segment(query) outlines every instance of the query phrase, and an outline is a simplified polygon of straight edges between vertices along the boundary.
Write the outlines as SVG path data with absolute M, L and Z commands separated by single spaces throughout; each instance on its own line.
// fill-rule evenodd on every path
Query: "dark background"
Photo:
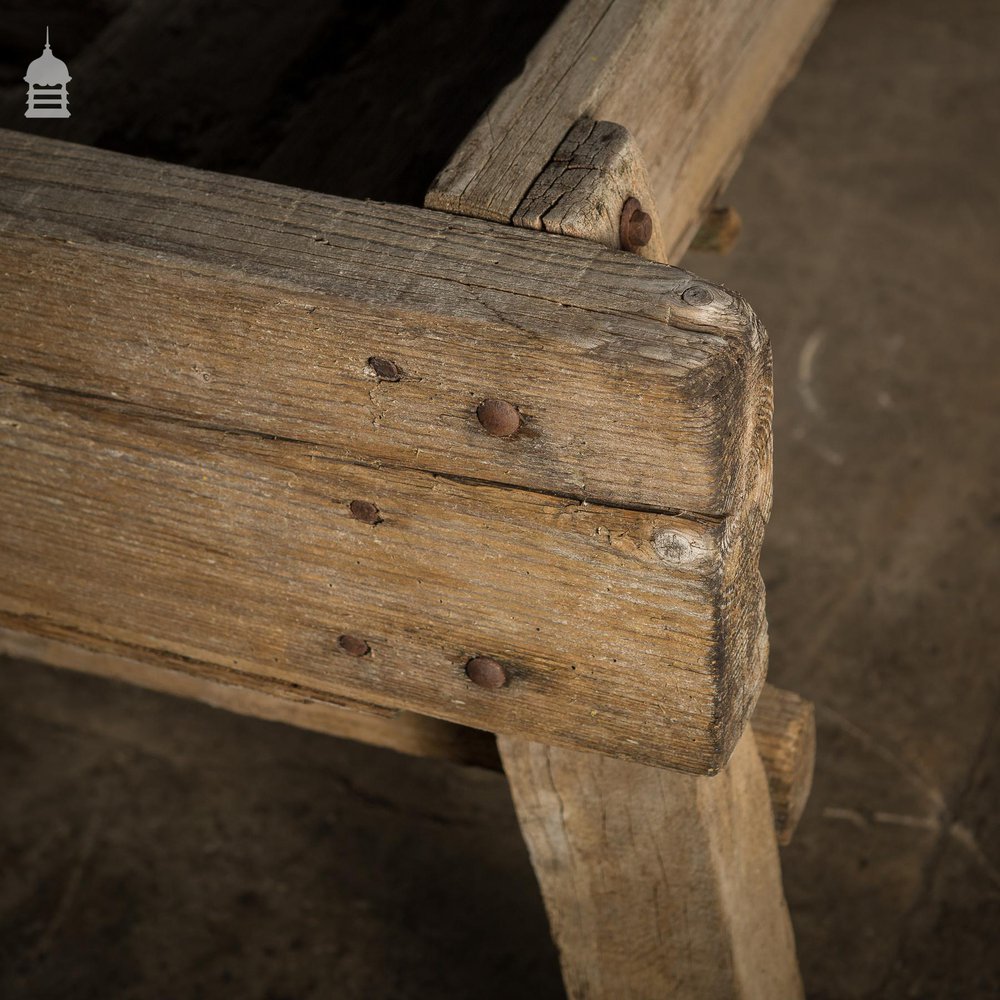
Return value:
M 775 505 L 764 553 L 772 642 L 771 679 L 816 701 L 820 743 L 814 791 L 795 842 L 781 854 L 807 993 L 814 998 L 994 997 L 1000 995 L 1000 758 L 997 600 L 1000 580 L 1000 343 L 995 302 L 1000 260 L 1000 10 L 993 0 L 843 0 L 753 142 L 727 198 L 745 217 L 745 234 L 729 259 L 690 254 L 684 266 L 743 291 L 768 326 L 776 353 Z M 297 998 L 558 997 L 562 991 L 540 901 L 502 777 L 334 740 L 47 668 L 6 661 L 0 667 L 0 990 L 4 998 Z M 356 197 L 419 203 L 433 176 L 551 19 L 556 3 L 354 3 L 65 0 L 40 13 L 36 4 L 6 5 L 0 23 L 0 125 Z M 23 72 L 42 47 L 47 19 L 55 54 L 70 64 L 71 120 L 25 121 Z

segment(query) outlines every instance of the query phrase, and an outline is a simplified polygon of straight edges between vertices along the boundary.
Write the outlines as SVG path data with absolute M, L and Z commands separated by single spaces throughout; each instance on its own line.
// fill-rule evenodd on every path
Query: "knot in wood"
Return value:
M 706 305 L 712 302 L 714 298 L 713 294 L 707 286 L 700 284 L 694 284 L 687 287 L 682 293 L 681 297 L 684 302 L 690 305 Z

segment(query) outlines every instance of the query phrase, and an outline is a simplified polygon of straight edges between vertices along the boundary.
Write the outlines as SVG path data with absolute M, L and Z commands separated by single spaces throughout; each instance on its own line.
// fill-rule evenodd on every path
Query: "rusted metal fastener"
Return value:
M 487 399 L 479 404 L 476 411 L 479 422 L 486 431 L 492 435 L 500 437 L 508 437 L 516 433 L 520 425 L 520 415 L 515 407 L 506 401 L 494 399 Z
M 688 287 L 683 291 L 681 297 L 684 302 L 691 305 L 705 305 L 709 303 L 713 300 L 712 292 L 704 285 L 696 284 Z
M 352 500 L 349 505 L 349 509 L 352 517 L 367 524 L 374 525 L 382 523 L 383 519 L 380 515 L 379 510 L 375 504 L 364 500 Z
M 465 671 L 470 680 L 478 686 L 489 689 L 497 689 L 503 687 L 507 681 L 507 673 L 502 664 L 492 658 L 479 656 L 471 659 L 466 663 Z
M 403 373 L 399 366 L 393 361 L 377 357 L 369 357 L 368 364 L 378 378 L 383 381 L 397 382 L 401 380 Z
M 625 202 L 621 213 L 619 231 L 621 248 L 630 252 L 634 252 L 648 244 L 652 237 L 652 217 L 642 209 L 640 202 L 635 197 L 630 197 Z
M 370 646 L 364 639 L 348 634 L 340 635 L 338 642 L 341 649 L 349 655 L 357 657 L 362 657 L 370 654 Z

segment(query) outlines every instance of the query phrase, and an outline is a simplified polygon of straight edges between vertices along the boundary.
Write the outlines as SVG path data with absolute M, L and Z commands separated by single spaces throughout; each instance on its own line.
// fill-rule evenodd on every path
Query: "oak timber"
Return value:
M 93 652 L 81 646 L 0 628 L 0 656 L 23 659 L 125 682 L 173 696 L 190 699 L 234 713 L 277 722 L 304 729 L 379 746 L 416 756 L 443 759 L 465 765 L 500 770 L 500 766 L 494 735 L 414 713 L 385 709 L 372 704 L 344 700 L 340 703 L 314 700 L 293 688 L 284 689 L 263 685 L 233 684 L 177 669 L 165 668 L 113 654 Z
M 444 759 L 460 764 L 497 770 L 501 767 L 493 734 L 418 714 L 357 701 L 318 700 L 293 687 L 246 683 L 237 684 L 108 653 L 96 653 L 79 645 L 0 628 L 0 656 L 29 660 L 137 685 L 173 696 L 189 698 L 223 710 L 278 722 L 341 738 L 372 744 L 415 756 Z M 794 748 L 789 748 L 790 726 L 787 713 L 773 711 L 774 704 L 798 704 L 811 711 L 812 704 L 789 692 L 765 685 L 754 711 L 753 724 L 757 745 L 768 780 L 779 843 L 789 843 L 801 810 L 789 808 L 790 802 L 805 804 L 809 788 L 799 779 L 788 780 L 799 770 L 789 765 L 799 759 Z
M 425 201 L 429 207 L 505 222 L 510 220 L 574 123 L 582 116 L 619 123 L 632 133 L 647 163 L 654 199 L 659 204 L 664 242 L 669 259 L 679 259 L 708 207 L 735 168 L 743 147 L 777 92 L 800 59 L 830 5 L 830 0 L 668 0 L 571 0 L 531 54 L 521 75 L 502 91 L 435 181 Z
M 812 703 L 794 693 L 765 684 L 753 715 L 753 728 L 758 750 L 765 763 L 778 841 L 784 846 L 790 843 L 809 798 L 812 784 L 816 749 L 815 709 Z
M 2 537 L 8 570 L 0 584 L 5 626 L 225 681 L 299 687 L 309 698 L 358 700 L 697 772 L 717 770 L 735 743 L 762 683 L 767 650 L 757 556 L 770 498 L 770 360 L 766 336 L 741 299 L 679 271 L 584 243 L 422 211 L 357 203 L 4 133 L 0 176 L 5 464 Z M 488 437 L 475 419 L 478 402 L 492 396 L 518 405 L 523 429 L 510 439 Z M 471 686 L 462 665 L 478 654 L 508 663 L 513 681 L 498 693 Z M 355 498 L 377 504 L 383 523 L 367 525 L 349 514 Z M 398 383 L 378 380 L 370 359 L 390 359 L 403 371 Z M 344 633 L 362 638 L 371 655 L 348 656 L 338 642 Z M 620 625 L 616 647 L 604 642 L 606 620 Z
M 758 476 L 760 456 L 754 446 L 768 430 L 770 357 L 765 334 L 741 298 L 678 269 L 659 267 L 577 241 L 540 239 L 536 234 L 413 209 L 352 201 L 0 131 L 0 223 L 9 241 L 25 239 L 24 255 L 66 252 L 105 267 L 108 283 L 87 285 L 88 295 L 28 303 L 34 286 L 19 285 L 10 306 L 16 314 L 61 309 L 67 323 L 91 323 L 96 310 L 114 314 L 131 281 L 154 295 L 183 267 L 206 300 L 137 321 L 112 332 L 130 345 L 104 366 L 107 335 L 54 339 L 44 352 L 9 339 L 4 346 L 8 374 L 97 393 L 109 388 L 123 401 L 177 408 L 190 417 L 249 422 L 260 432 L 313 440 L 353 459 L 394 463 L 604 502 L 716 518 L 739 511 Z M 473 410 L 485 395 L 509 400 L 519 408 L 526 428 L 515 440 L 484 439 Z M 394 359 L 405 375 L 399 383 L 380 382 L 365 368 L 371 355 Z M 215 300 L 220 289 L 239 294 L 226 309 Z M 160 360 L 156 379 L 149 374 L 149 357 Z M 161 323 L 177 325 L 173 342 Z M 331 420 L 330 398 L 341 404 Z
M 696 777 L 516 739 L 498 738 L 501 756 L 559 951 L 569 1000 L 624 1000 L 628 998 L 672 997 L 676 1000 L 796 1000 L 802 996 L 791 927 L 784 897 L 763 769 L 748 730 L 720 776 Z

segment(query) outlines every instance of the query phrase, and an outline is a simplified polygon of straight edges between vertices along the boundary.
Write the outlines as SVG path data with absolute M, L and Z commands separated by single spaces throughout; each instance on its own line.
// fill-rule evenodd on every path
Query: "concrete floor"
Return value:
M 775 505 L 765 553 L 772 640 L 772 680 L 817 702 L 820 752 L 813 795 L 796 840 L 781 856 L 804 976 L 811 998 L 983 998 L 1000 996 L 1000 759 L 997 595 L 1000 591 L 1000 341 L 993 307 L 1000 260 L 1000 12 L 994 0 L 841 0 L 798 77 L 773 107 L 727 197 L 744 215 L 745 235 L 729 259 L 691 255 L 685 265 L 746 293 L 770 330 L 776 356 Z M 0 673 L 0 995 L 6 998 L 336 998 L 559 997 L 559 970 L 502 777 L 361 747 L 38 666 L 6 662 Z

